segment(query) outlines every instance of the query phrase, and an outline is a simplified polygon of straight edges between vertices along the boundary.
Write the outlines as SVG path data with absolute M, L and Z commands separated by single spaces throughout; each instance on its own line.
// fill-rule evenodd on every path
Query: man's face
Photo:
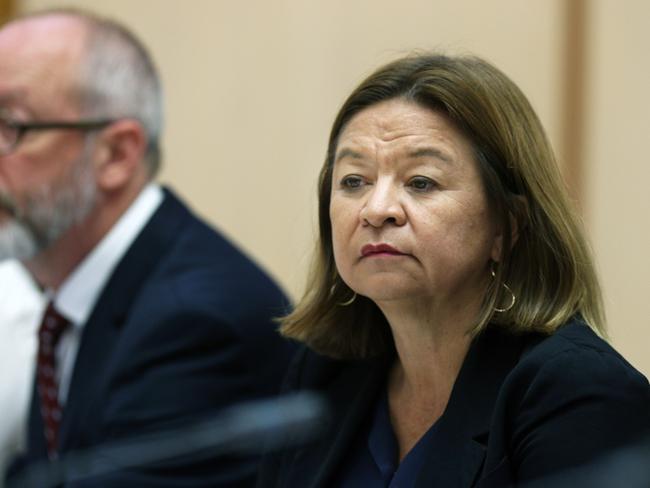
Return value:
M 0 259 L 13 258 L 28 260 L 44 250 L 63 235 L 75 224 L 83 220 L 94 206 L 96 191 L 92 161 L 93 148 L 92 137 L 77 131 L 65 130 L 27 132 L 11 153 L 0 157 Z M 25 122 L 52 120 L 76 120 L 81 117 L 74 101 L 74 94 L 77 66 L 82 57 L 82 48 L 85 32 L 81 25 L 63 17 L 52 16 L 12 23 L 0 31 L 0 109 L 2 113 L 16 121 Z

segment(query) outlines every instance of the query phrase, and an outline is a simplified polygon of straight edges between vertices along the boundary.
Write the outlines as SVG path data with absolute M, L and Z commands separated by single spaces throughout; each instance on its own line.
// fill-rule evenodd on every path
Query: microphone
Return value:
M 51 487 L 89 477 L 103 475 L 124 469 L 167 460 L 180 456 L 195 454 L 214 456 L 221 454 L 251 455 L 301 445 L 315 438 L 322 432 L 328 417 L 326 403 L 318 394 L 310 392 L 300 392 L 294 394 L 238 404 L 223 409 L 213 418 L 146 435 L 131 438 L 80 451 L 72 451 L 55 460 L 35 463 L 10 480 L 7 488 Z

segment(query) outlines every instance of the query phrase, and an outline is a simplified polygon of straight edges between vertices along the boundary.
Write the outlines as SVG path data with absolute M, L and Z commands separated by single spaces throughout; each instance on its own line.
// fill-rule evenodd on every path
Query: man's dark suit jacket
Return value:
M 272 318 L 287 312 L 288 303 L 284 295 L 262 271 L 224 238 L 199 220 L 169 191 L 165 191 L 164 200 L 115 269 L 84 327 L 59 434 L 60 453 L 64 453 L 150 431 L 182 420 L 198 420 L 231 404 L 277 393 L 294 348 L 278 335 Z M 73 486 L 130 487 L 165 486 L 240 486 L 253 481 L 258 466 L 254 460 L 220 459 L 194 465 L 190 458 L 118 473 L 99 480 L 90 480 Z M 46 448 L 37 395 L 33 395 L 29 423 L 27 462 L 46 459 Z
M 614 448 L 637 439 L 650 428 L 650 388 L 646 379 L 588 327 L 579 321 L 572 321 L 547 338 L 539 335 L 512 335 L 494 328 L 488 328 L 472 344 L 454 386 L 447 408 L 438 421 L 433 448 L 417 477 L 415 487 L 505 487 L 545 476 L 592 460 Z M 324 437 L 312 445 L 278 455 L 270 455 L 263 461 L 258 487 L 334 487 L 350 446 L 359 430 L 368 419 L 378 397 L 385 387 L 386 375 L 393 358 L 353 362 L 335 361 L 304 349 L 297 355 L 287 378 L 287 389 L 312 389 L 324 392 L 332 407 L 331 421 Z

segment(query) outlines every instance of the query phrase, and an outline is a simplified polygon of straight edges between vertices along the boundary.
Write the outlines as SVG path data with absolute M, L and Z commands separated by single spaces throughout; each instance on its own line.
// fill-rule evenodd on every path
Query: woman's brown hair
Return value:
M 351 119 L 362 110 L 386 100 L 400 98 L 446 115 L 471 142 L 489 204 L 503 229 L 504 240 L 502 254 L 472 332 L 477 333 L 489 323 L 519 331 L 551 333 L 576 314 L 604 336 L 605 326 L 600 288 L 580 220 L 572 206 L 542 125 L 525 96 L 505 74 L 484 60 L 471 56 L 454 57 L 436 54 L 418 54 L 399 59 L 380 68 L 362 82 L 343 104 L 332 127 L 326 158 L 319 177 L 319 238 L 305 293 L 291 314 L 283 318 L 281 330 L 284 335 L 301 341 L 320 353 L 339 358 L 362 358 L 380 354 L 391 347 L 390 329 L 380 310 L 370 299 L 360 296 L 349 305 L 343 306 L 354 294 L 341 279 L 335 267 L 329 211 L 333 166 L 339 135 Z M 513 292 L 517 299 L 512 307 L 501 313 L 494 309 L 507 309 L 513 298 L 504 284 Z M 517 236 L 516 242 L 508 242 L 515 224 Z

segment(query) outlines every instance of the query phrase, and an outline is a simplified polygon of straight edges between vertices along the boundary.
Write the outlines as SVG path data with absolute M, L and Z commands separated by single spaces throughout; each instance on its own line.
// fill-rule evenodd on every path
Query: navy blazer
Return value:
M 287 312 L 288 301 L 281 291 L 259 268 L 219 234 L 199 220 L 167 189 L 164 200 L 115 269 L 102 292 L 84 328 L 59 433 L 59 452 L 64 453 L 144 433 L 182 420 L 197 420 L 231 404 L 277 393 L 295 348 L 278 336 L 272 319 Z M 86 480 L 73 486 L 129 487 L 166 486 L 245 486 L 254 483 L 258 459 L 228 459 L 224 457 L 205 462 L 189 458 L 115 473 L 100 480 Z M 46 447 L 37 396 L 33 396 L 29 422 L 27 462 L 46 459 Z
M 490 327 L 472 343 L 454 386 L 446 410 L 439 419 L 431 452 L 416 478 L 416 487 L 507 487 L 583 464 L 619 446 L 632 442 L 650 430 L 650 388 L 646 379 L 585 324 L 574 320 L 549 337 L 534 334 L 515 335 Z M 297 356 L 287 378 L 286 389 L 312 389 L 324 392 L 332 407 L 331 421 L 324 437 L 312 445 L 265 457 L 258 482 L 258 487 L 332 487 L 355 436 L 372 410 L 380 392 L 385 386 L 387 371 L 394 357 L 362 361 L 335 361 L 304 348 Z

